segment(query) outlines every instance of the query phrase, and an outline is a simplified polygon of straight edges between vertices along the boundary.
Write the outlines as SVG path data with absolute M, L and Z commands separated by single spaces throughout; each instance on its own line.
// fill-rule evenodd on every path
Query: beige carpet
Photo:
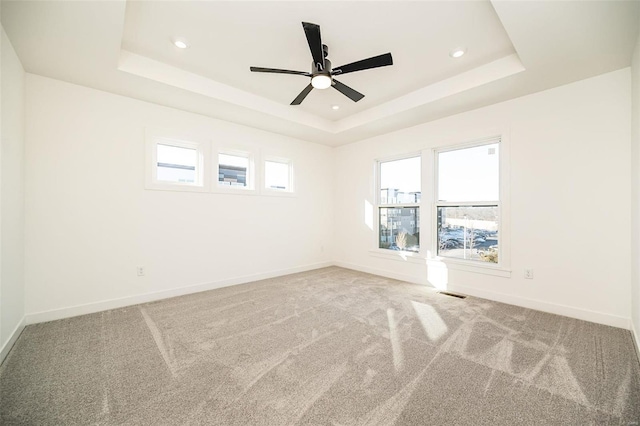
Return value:
M 121 425 L 279 425 L 302 424 L 325 425 L 541 425 L 640 424 L 640 367 L 628 331 L 475 298 L 456 299 L 424 287 L 334 267 L 176 298 L 27 327 L 0 369 L 0 424 L 5 425 Z

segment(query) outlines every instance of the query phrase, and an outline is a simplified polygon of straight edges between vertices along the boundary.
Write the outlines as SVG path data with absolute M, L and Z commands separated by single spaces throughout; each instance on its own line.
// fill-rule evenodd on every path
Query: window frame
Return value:
M 146 154 L 145 189 L 161 190 L 195 192 L 208 192 L 210 188 L 209 181 L 206 177 L 209 164 L 208 163 L 209 141 L 201 138 L 190 136 L 169 131 L 161 131 L 145 129 Z M 158 145 L 165 145 L 195 150 L 198 157 L 195 172 L 196 180 L 194 183 L 165 181 L 157 179 L 157 149 Z
M 508 136 L 504 132 L 486 137 L 478 138 L 463 143 L 442 145 L 431 149 L 430 158 L 432 182 L 431 191 L 430 226 L 431 230 L 430 241 L 430 252 L 428 264 L 439 265 L 445 264 L 447 268 L 507 277 L 510 276 L 510 208 L 509 191 L 509 149 Z M 438 231 L 437 216 L 439 207 L 476 206 L 497 206 L 498 210 L 498 263 L 484 262 L 476 260 L 455 258 L 438 255 Z M 457 201 L 451 202 L 438 200 L 439 181 L 438 154 L 486 145 L 494 144 L 499 142 L 499 178 L 498 182 L 499 188 L 499 200 L 469 201 Z
M 424 200 L 424 156 L 422 151 L 414 152 L 380 158 L 376 159 L 374 167 L 375 192 L 373 197 L 375 201 L 374 206 L 374 248 L 369 252 L 376 256 L 386 257 L 392 256 L 392 258 L 400 260 L 421 262 L 424 256 L 423 224 L 423 218 L 424 209 L 422 207 Z M 390 203 L 383 204 L 381 198 L 381 167 L 382 163 L 409 159 L 412 158 L 420 158 L 420 191 L 421 193 L 420 202 L 416 203 L 388 204 Z M 409 208 L 418 208 L 416 218 L 420 223 L 420 235 L 419 248 L 418 252 L 410 251 L 385 249 L 380 247 L 380 208 L 402 208 L 404 207 Z
M 294 162 L 289 158 L 270 155 L 264 155 L 261 162 L 262 170 L 261 193 L 262 195 L 277 196 L 295 196 L 296 194 L 294 170 Z M 267 187 L 267 177 L 266 175 L 267 171 L 266 162 L 271 162 L 285 164 L 288 166 L 288 189 L 279 189 Z
M 257 163 L 258 153 L 256 149 L 242 146 L 220 146 L 213 150 L 211 162 L 212 166 L 212 170 L 210 174 L 211 180 L 211 192 L 216 193 L 221 193 L 245 195 L 254 195 L 258 192 L 256 186 L 259 177 Z M 248 158 L 247 181 L 247 187 L 229 186 L 219 185 L 219 154 Z

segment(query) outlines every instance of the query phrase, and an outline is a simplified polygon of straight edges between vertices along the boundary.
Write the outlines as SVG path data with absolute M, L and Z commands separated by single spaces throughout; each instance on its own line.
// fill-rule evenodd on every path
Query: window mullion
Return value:
M 420 204 L 414 204 L 416 203 L 408 204 L 403 204 L 397 203 L 399 204 L 379 204 L 378 207 L 381 208 L 389 208 L 408 207 L 406 208 L 412 207 L 419 208 L 420 206 Z
M 434 204 L 437 206 L 448 207 L 462 207 L 469 206 L 467 207 L 480 206 L 493 206 L 500 205 L 500 201 L 484 201 L 462 202 L 459 201 L 457 202 L 438 201 Z

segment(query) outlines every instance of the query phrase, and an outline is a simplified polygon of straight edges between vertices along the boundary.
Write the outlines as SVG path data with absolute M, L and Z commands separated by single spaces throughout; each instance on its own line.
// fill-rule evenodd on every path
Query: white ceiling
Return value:
M 329 48 L 329 58 L 335 67 L 390 51 L 394 58 L 394 66 L 349 74 L 338 79 L 366 95 L 358 104 L 334 90 L 314 90 L 298 108 L 333 121 L 349 116 L 444 79 L 516 52 L 489 1 L 483 2 L 380 2 L 373 7 L 359 3 L 334 3 L 329 8 L 325 2 L 252 3 L 250 7 L 244 2 L 128 2 L 123 40 L 123 49 L 157 60 L 275 101 L 287 106 L 309 82 L 309 77 L 288 75 L 250 74 L 250 65 L 310 72 L 312 59 L 300 20 L 320 24 L 323 41 Z M 181 50 L 170 44 L 174 36 L 184 36 L 191 44 L 189 49 Z M 456 60 L 449 57 L 449 51 L 460 45 L 467 47 L 470 54 Z M 340 105 L 340 110 L 334 112 L 330 107 L 334 104 Z
M 638 31 L 640 3 L 619 1 L 564 2 L 550 1 L 412 1 L 341 2 L 295 1 L 274 2 L 162 1 L 2 1 L 2 23 L 27 72 L 29 72 L 210 116 L 332 146 L 336 146 L 629 66 Z M 309 82 L 306 76 L 250 73 L 249 65 L 310 71 L 311 58 L 300 21 L 319 23 L 333 67 L 387 52 L 393 53 L 394 65 L 345 75 L 338 79 L 367 96 L 356 104 L 335 90 L 314 90 L 299 107 L 288 105 Z M 190 48 L 180 51 L 170 42 L 177 36 L 187 38 Z M 467 54 L 458 60 L 449 57 L 449 50 L 459 46 L 467 47 Z M 336 112 L 329 107 L 337 103 L 341 107 Z

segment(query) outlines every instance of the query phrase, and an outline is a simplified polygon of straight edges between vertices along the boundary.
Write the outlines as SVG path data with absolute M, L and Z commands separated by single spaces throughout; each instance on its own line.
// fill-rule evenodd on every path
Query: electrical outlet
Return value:
M 145 270 L 143 266 L 138 266 L 137 269 L 137 275 L 140 276 L 144 276 L 145 274 Z
M 533 269 L 525 269 L 524 272 L 524 278 L 527 279 L 533 279 Z

